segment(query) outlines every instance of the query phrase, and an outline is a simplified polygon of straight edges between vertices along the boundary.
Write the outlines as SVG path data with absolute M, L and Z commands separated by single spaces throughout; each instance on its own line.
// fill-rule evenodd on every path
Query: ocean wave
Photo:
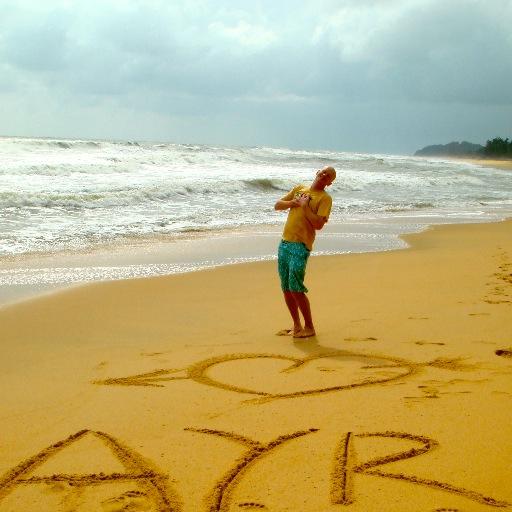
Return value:
M 105 206 L 115 206 L 111 202 L 107 204 L 97 204 L 108 197 L 99 193 L 92 193 L 70 194 L 63 193 L 59 194 L 53 193 L 30 193 L 0 192 L 0 208 L 11 209 L 19 209 L 35 207 L 42 208 L 66 208 L 72 210 L 86 206 L 92 207 Z
M 248 196 L 258 193 L 264 197 L 268 194 L 270 202 L 275 195 L 291 189 L 294 183 L 286 180 L 262 178 L 242 179 L 236 180 L 225 177 L 214 180 L 202 180 L 182 179 L 174 184 L 171 177 L 163 184 L 161 179 L 144 184 L 135 181 L 124 185 L 121 176 L 114 182 L 112 176 L 109 183 L 105 183 L 105 177 L 100 173 L 98 177 L 92 176 L 90 180 L 83 179 L 66 184 L 64 180 L 69 173 L 54 167 L 48 166 L 35 174 L 43 178 L 47 176 L 64 178 L 58 185 L 65 190 L 58 190 L 53 179 L 45 179 L 34 184 L 24 184 L 25 190 L 8 190 L 0 191 L 0 207 L 7 208 L 40 207 L 49 208 L 53 207 L 64 208 L 104 208 L 120 206 L 150 205 L 156 203 L 191 203 L 200 202 L 202 197 L 212 201 L 219 201 L 230 204 L 234 198 L 249 200 Z
M 274 190 L 278 191 L 289 190 L 280 180 L 276 180 L 265 178 L 254 178 L 256 179 L 242 180 L 242 183 L 246 184 L 249 188 L 253 188 L 265 192 Z
M 174 205 L 181 204 L 185 205 L 200 202 L 202 197 L 212 201 L 230 203 L 229 198 L 235 195 L 242 195 L 246 187 L 243 181 L 227 183 L 200 183 L 179 186 L 155 184 L 142 187 L 130 186 L 105 189 L 99 188 L 95 191 L 96 186 L 101 188 L 101 184 L 79 191 L 62 191 L 48 190 L 35 192 L 31 191 L 8 191 L 0 192 L 0 208 L 28 208 L 32 207 L 49 208 L 67 208 L 71 210 L 122 207 L 148 207 L 152 205 L 166 203 Z M 263 185 L 253 184 L 249 187 L 263 192 L 270 190 L 280 190 L 271 185 Z
M 183 227 L 176 229 L 177 234 L 178 233 L 188 234 L 199 233 L 207 233 L 218 229 L 217 227 L 209 226 L 192 226 L 190 227 Z
M 39 176 L 72 177 L 78 175 L 117 174 L 130 172 L 129 169 L 118 167 L 114 170 L 97 162 L 93 162 L 86 164 L 76 164 L 72 165 L 58 164 L 43 164 L 45 163 L 23 166 L 19 166 L 16 168 L 8 167 L 0 168 L 0 176 L 11 176 L 14 180 L 19 176 L 31 176 L 29 175 Z
M 408 211 L 431 209 L 435 209 L 437 206 L 435 202 L 421 201 L 413 201 L 409 202 L 388 200 L 352 199 L 347 199 L 344 201 L 335 202 L 332 208 L 332 212 L 335 216 L 339 215 L 343 216 L 347 214 L 363 214 L 396 213 Z
M 273 210 L 275 200 L 298 183 L 311 183 L 315 169 L 331 164 L 338 170 L 338 177 L 329 191 L 333 198 L 332 221 L 340 221 L 352 217 L 387 218 L 414 215 L 428 216 L 443 215 L 448 210 L 462 218 L 478 210 L 494 216 L 500 208 L 511 210 L 512 183 L 507 172 L 409 157 L 260 147 L 229 147 L 153 142 L 8 138 L 0 138 L 2 161 L 0 168 L 0 208 L 2 216 L 0 231 L 0 253 L 15 250 L 22 253 L 45 245 L 50 251 L 83 243 L 90 245 L 121 236 L 168 235 L 172 233 L 197 233 L 245 224 L 285 221 L 286 213 Z
M 394 205 L 390 207 L 384 207 L 384 211 L 388 213 L 408 211 L 423 209 L 435 208 L 436 204 L 429 202 L 419 202 L 415 203 L 410 203 Z
M 141 147 L 141 143 L 134 141 L 119 141 L 75 139 L 63 139 L 41 138 L 10 137 L 8 138 L 2 138 L 1 143 L 22 149 L 29 147 L 46 149 L 62 149 L 67 150 L 76 148 L 95 149 L 99 149 L 111 146 Z

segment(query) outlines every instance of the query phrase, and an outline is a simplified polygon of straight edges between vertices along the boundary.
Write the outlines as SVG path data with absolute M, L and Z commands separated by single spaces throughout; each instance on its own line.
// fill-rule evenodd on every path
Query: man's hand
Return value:
M 297 206 L 303 207 L 307 206 L 310 200 L 310 198 L 309 194 L 305 193 L 301 194 L 294 200 L 297 202 Z
M 299 194 L 291 200 L 280 200 L 276 202 L 274 206 L 275 210 L 285 210 L 298 207 L 303 207 L 309 203 L 310 197 L 308 194 Z

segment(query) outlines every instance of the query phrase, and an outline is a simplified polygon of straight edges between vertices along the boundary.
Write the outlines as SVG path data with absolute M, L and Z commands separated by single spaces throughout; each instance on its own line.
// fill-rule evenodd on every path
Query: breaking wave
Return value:
M 412 157 L 261 147 L 229 147 L 153 142 L 0 137 L 0 208 L 2 215 L 0 230 L 0 254 L 19 254 L 46 247 L 72 247 L 113 241 L 124 236 L 150 236 L 154 234 L 193 233 L 245 225 L 283 222 L 283 212 L 275 212 L 273 206 L 276 200 L 298 183 L 311 183 L 316 169 L 330 164 L 338 169 L 338 177 L 329 191 L 333 197 L 332 220 L 341 222 L 350 217 L 375 219 L 406 214 L 431 215 L 448 215 L 452 218 L 490 217 L 500 211 L 511 213 L 512 184 L 509 171 L 484 168 L 468 163 L 433 160 Z

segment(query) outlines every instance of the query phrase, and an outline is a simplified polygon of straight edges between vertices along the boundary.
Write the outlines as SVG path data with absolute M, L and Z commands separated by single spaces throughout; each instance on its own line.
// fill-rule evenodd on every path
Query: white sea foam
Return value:
M 28 253 L 87 250 L 103 244 L 125 243 L 127 239 L 152 239 L 156 236 L 172 238 L 183 234 L 282 223 L 284 214 L 273 210 L 274 201 L 299 182 L 311 182 L 315 168 L 334 165 L 340 171 L 331 191 L 334 201 L 331 222 L 366 221 L 375 224 L 386 218 L 400 224 L 405 215 L 438 223 L 448 219 L 454 222 L 495 220 L 512 215 L 512 181 L 508 171 L 480 167 L 469 163 L 396 156 L 260 147 L 246 148 L 111 141 L 35 139 L 0 137 L 0 258 L 22 256 Z

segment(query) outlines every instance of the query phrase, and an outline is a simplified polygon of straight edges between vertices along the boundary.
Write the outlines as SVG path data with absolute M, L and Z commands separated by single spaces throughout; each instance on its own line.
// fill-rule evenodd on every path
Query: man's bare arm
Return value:
M 299 197 L 298 201 L 303 210 L 307 220 L 309 221 L 315 230 L 321 230 L 327 221 L 325 217 L 317 215 L 310 209 L 309 204 L 310 197 L 308 194 L 304 194 Z
M 295 207 L 299 207 L 300 205 L 299 200 L 297 199 L 287 200 L 281 199 L 276 202 L 274 206 L 275 210 L 286 210 Z
M 315 230 L 321 230 L 324 226 L 327 221 L 325 217 L 317 215 L 312 211 L 307 203 L 302 206 L 303 210 L 307 219 L 311 224 Z
M 303 194 L 294 197 L 292 194 L 293 190 L 287 194 L 276 202 L 274 206 L 274 210 L 287 210 L 290 208 L 296 208 L 302 205 L 301 200 L 304 201 L 303 197 L 310 197 L 305 194 Z

